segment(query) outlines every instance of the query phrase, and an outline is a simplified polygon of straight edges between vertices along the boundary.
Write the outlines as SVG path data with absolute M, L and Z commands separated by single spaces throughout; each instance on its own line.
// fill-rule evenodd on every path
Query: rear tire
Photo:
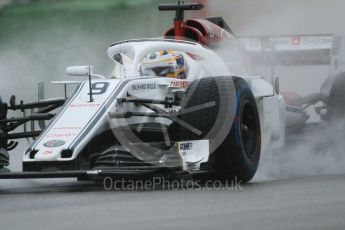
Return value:
M 328 129 L 327 133 L 328 145 L 332 152 L 339 155 L 339 156 L 343 156 L 344 152 L 345 144 L 344 142 L 345 138 L 345 83 L 345 73 L 342 73 L 337 76 L 333 82 L 329 96 L 327 107 L 328 112 L 327 116 L 328 122 Z
M 329 97 L 328 104 L 328 113 L 330 121 L 339 120 L 344 121 L 345 119 L 345 73 L 342 73 L 337 76 L 332 85 Z
M 237 179 L 237 181 L 246 182 L 252 179 L 257 169 L 260 157 L 261 145 L 261 140 L 260 121 L 255 99 L 248 84 L 242 79 L 237 77 L 211 77 L 194 81 L 186 91 L 186 95 L 193 89 L 192 97 L 186 102 L 182 102 L 182 110 L 209 102 L 215 101 L 216 105 L 209 108 L 181 115 L 180 119 L 203 132 L 200 136 L 182 127 L 179 127 L 179 140 L 210 139 L 210 146 L 217 133 L 212 133 L 214 126 L 225 125 L 229 125 L 227 132 L 223 139 L 210 156 L 208 164 L 212 166 L 215 170 L 216 179 L 223 180 L 232 180 Z M 225 92 L 226 88 L 224 85 L 229 85 L 233 84 L 236 92 L 235 107 L 232 114 L 227 114 L 225 109 L 220 105 L 225 104 L 220 100 L 232 100 L 228 96 L 230 92 Z M 230 119 L 231 116 L 236 119 Z M 225 103 L 228 105 L 232 103 Z

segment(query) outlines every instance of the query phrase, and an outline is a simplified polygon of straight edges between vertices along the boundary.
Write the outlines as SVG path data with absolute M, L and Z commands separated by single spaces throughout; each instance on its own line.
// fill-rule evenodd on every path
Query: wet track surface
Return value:
M 345 225 L 345 175 L 339 175 L 310 177 L 280 180 L 262 181 L 257 180 L 253 182 L 242 186 L 242 189 L 232 190 L 203 189 L 188 191 L 182 189 L 178 190 L 167 190 L 157 189 L 153 191 L 105 191 L 102 185 L 76 182 L 72 180 L 36 180 L 0 181 L 0 211 L 1 229 L 40 229 L 45 226 L 50 229 L 190 229 L 331 229 L 344 229 Z

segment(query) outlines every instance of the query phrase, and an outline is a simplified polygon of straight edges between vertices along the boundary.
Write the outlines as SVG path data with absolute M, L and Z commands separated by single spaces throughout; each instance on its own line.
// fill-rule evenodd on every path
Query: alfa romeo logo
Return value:
M 65 141 L 61 140 L 50 140 L 52 141 L 45 142 L 43 145 L 46 147 L 51 147 L 49 148 L 57 147 L 61 146 L 65 144 Z

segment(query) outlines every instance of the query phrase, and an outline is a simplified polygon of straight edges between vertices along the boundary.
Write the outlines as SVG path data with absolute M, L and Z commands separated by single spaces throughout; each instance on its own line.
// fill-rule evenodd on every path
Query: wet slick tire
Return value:
M 329 118 L 331 122 L 335 121 L 340 121 L 344 122 L 345 120 L 345 72 L 340 74 L 335 78 L 335 79 L 332 85 L 329 97 L 328 106 L 328 110 Z
M 337 75 L 332 85 L 330 92 L 327 106 L 328 114 L 327 118 L 328 122 L 328 133 L 327 135 L 328 145 L 331 149 L 332 153 L 339 154 L 339 156 L 343 156 L 344 152 L 345 144 L 344 142 L 345 138 L 345 72 Z
M 213 77 L 205 78 L 192 82 L 186 91 L 186 95 L 191 94 L 191 96 L 182 102 L 182 114 L 179 118 L 202 132 L 202 134 L 198 135 L 183 127 L 179 127 L 179 139 L 186 140 L 195 140 L 206 139 L 210 140 L 210 148 L 211 152 L 207 166 L 211 166 L 215 171 L 214 179 L 225 181 L 230 181 L 235 180 L 243 182 L 247 182 L 252 179 L 258 167 L 260 157 L 261 145 L 261 138 L 260 121 L 256 102 L 251 90 L 246 81 L 241 78 L 240 77 Z M 188 113 L 183 113 L 184 110 L 211 102 L 215 102 L 215 106 Z M 224 132 L 225 125 L 229 127 L 220 142 L 215 141 L 220 132 Z M 234 92 L 229 93 L 229 84 Z M 223 106 L 231 106 L 230 110 Z

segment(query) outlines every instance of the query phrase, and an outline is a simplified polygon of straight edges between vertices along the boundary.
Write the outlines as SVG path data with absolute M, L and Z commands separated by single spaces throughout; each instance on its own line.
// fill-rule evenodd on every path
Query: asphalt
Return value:
M 105 191 L 102 184 L 97 185 L 69 180 L 28 180 L 0 181 L 0 229 L 84 229 L 218 229 L 344 229 L 345 225 L 345 174 L 335 175 L 275 180 L 256 180 L 246 185 L 224 188 L 198 188 L 193 190 L 179 189 L 165 189 L 158 187 L 154 190 L 132 190 L 120 191 L 116 190 Z
M 256 177 L 248 185 L 221 187 L 217 183 L 214 189 L 210 186 L 200 188 L 199 184 L 195 184 L 194 189 L 188 190 L 194 186 L 186 183 L 184 187 L 167 189 L 161 185 L 149 187 L 149 190 L 141 189 L 133 189 L 127 186 L 128 190 L 114 190 L 106 191 L 102 184 L 79 182 L 73 179 L 5 180 L 0 180 L 0 229 L 22 230 L 41 229 L 80 229 L 84 230 L 105 229 L 205 229 L 263 229 L 268 230 L 289 229 L 345 229 L 345 158 L 337 154 L 324 152 L 317 154 L 305 148 L 294 148 L 287 154 L 286 152 L 263 155 Z M 21 170 L 21 153 L 25 150 L 26 143 L 20 143 L 17 154 L 13 154 L 11 160 L 11 170 Z M 316 145 L 310 145 L 312 149 Z

